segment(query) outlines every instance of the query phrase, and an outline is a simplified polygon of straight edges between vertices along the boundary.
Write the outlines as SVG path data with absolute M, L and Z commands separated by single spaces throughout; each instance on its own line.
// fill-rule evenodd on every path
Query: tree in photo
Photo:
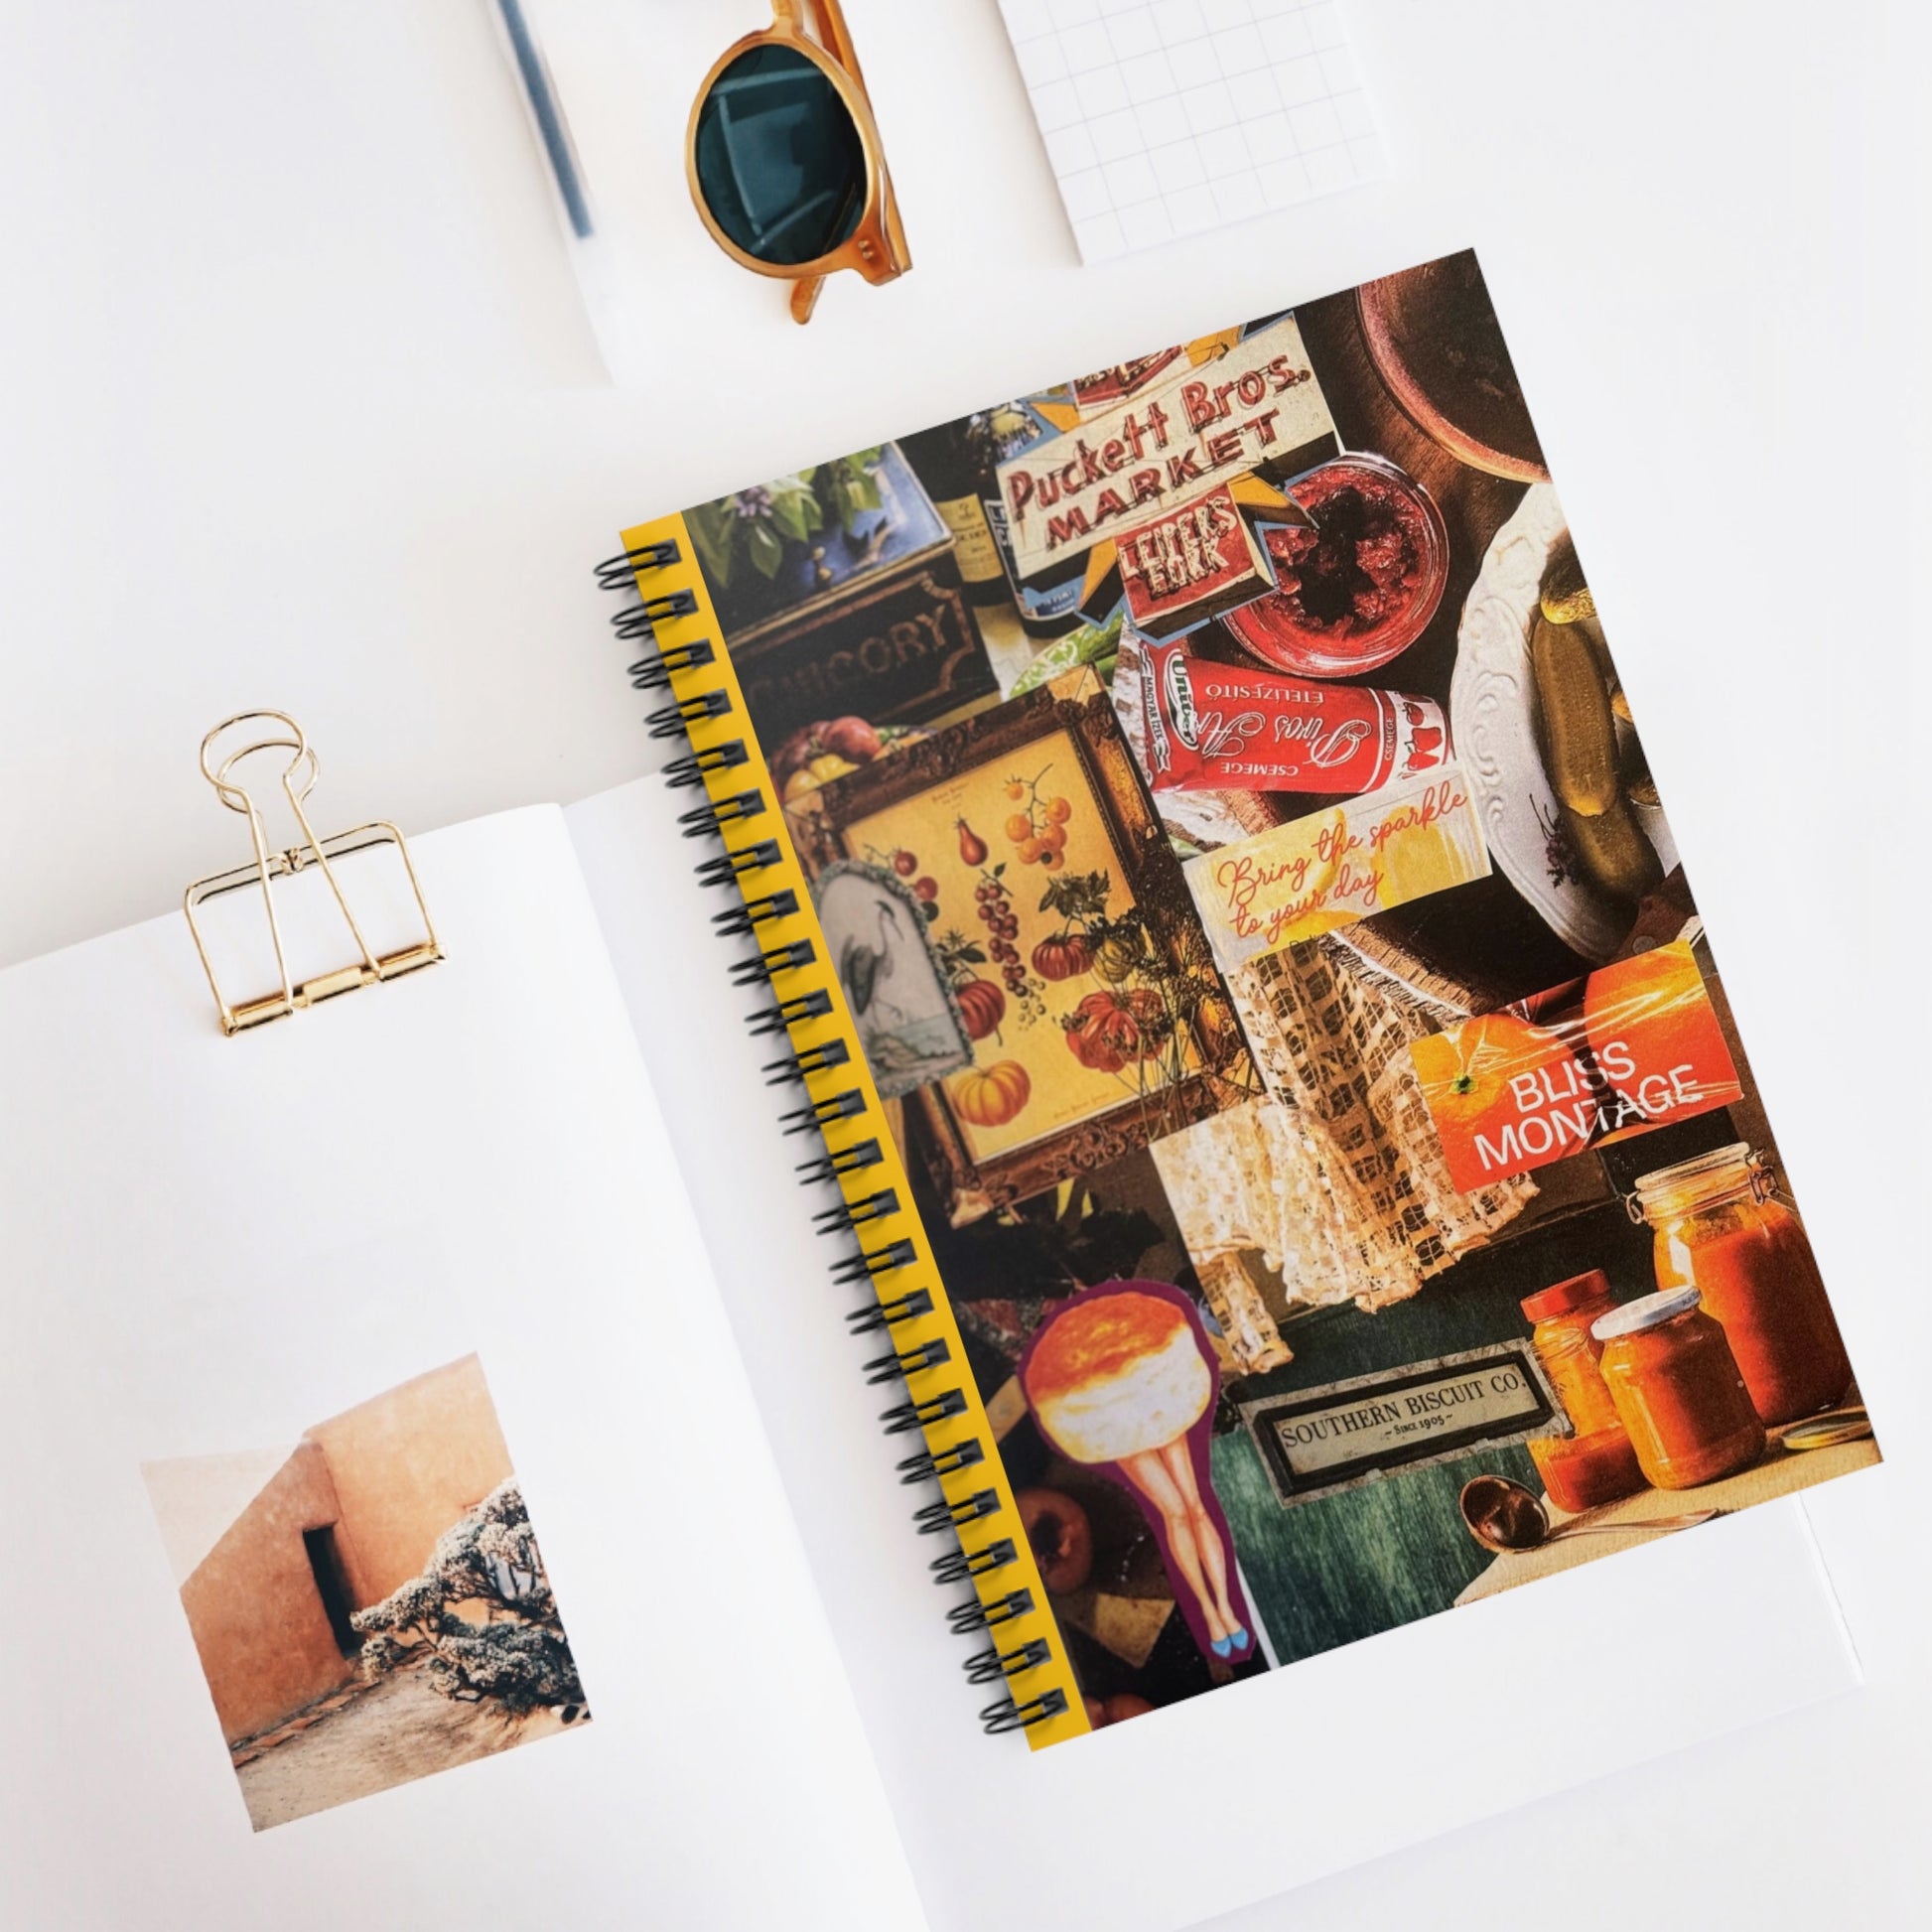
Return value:
M 422 1574 L 350 1619 L 364 1639 L 359 1661 L 364 1675 L 373 1681 L 428 1652 L 427 1668 L 432 1687 L 455 1702 L 494 1703 L 506 1718 L 522 1718 L 543 1707 L 561 1707 L 566 1723 L 587 1716 L 585 1696 L 542 1564 L 519 1485 L 510 1477 L 440 1537 Z

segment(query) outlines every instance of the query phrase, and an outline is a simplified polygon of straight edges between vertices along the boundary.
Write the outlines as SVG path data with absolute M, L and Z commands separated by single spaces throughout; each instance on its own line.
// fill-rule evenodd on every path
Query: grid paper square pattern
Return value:
M 1241 219 L 1385 175 L 1387 160 L 1335 0 L 1001 0 L 1002 10 L 1082 256 L 1089 264 Z

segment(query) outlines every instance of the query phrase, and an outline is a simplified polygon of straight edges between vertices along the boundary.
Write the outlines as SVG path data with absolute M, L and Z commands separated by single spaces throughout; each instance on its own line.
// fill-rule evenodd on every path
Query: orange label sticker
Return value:
M 1675 942 L 1597 970 L 1568 1000 L 1547 995 L 1412 1041 L 1410 1052 L 1454 1184 L 1465 1192 L 1617 1139 L 1627 1138 L 1737 1101 L 1742 1090 L 1689 943 Z

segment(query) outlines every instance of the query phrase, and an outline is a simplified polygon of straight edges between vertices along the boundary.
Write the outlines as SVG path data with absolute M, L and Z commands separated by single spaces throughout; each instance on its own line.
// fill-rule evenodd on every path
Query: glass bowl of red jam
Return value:
M 1224 616 L 1223 624 L 1242 646 L 1268 665 L 1304 677 L 1343 677 L 1375 669 L 1396 657 L 1422 634 L 1440 606 L 1448 578 L 1449 544 L 1443 517 L 1426 489 L 1398 466 L 1374 455 L 1356 452 L 1325 463 L 1286 485 L 1286 493 L 1314 519 L 1312 525 L 1263 523 L 1262 539 L 1276 576 L 1277 590 Z

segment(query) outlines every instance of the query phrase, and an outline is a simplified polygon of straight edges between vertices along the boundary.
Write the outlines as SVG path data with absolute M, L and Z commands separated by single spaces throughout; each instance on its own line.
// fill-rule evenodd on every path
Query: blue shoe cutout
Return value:
M 1225 1659 L 1229 1658 L 1232 1652 L 1233 1644 L 1230 1638 L 1211 1639 L 1211 1646 L 1215 1655 L 1220 1658 Z
M 1245 1626 L 1238 1626 L 1228 1640 L 1230 1652 L 1245 1652 L 1252 1648 L 1253 1638 Z

